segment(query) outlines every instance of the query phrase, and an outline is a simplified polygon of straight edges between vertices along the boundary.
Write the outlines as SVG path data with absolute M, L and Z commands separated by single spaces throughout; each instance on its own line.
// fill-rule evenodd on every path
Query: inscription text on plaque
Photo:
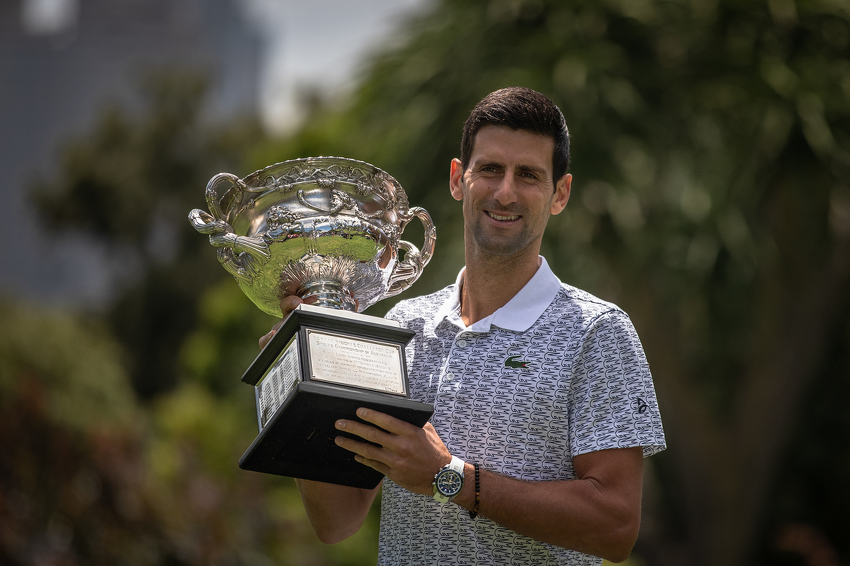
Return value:
M 401 364 L 400 346 L 331 334 L 308 329 L 308 342 L 312 364 L 312 380 L 321 381 L 400 395 L 406 395 L 404 376 Z

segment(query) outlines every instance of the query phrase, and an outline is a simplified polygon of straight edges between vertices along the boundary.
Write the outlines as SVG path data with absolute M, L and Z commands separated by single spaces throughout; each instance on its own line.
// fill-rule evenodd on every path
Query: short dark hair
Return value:
M 491 93 L 479 102 L 471 112 L 464 125 L 461 146 L 461 161 L 464 171 L 468 168 L 476 136 L 481 127 L 488 125 L 497 125 L 506 126 L 516 130 L 525 130 L 552 138 L 554 142 L 553 165 L 554 183 L 567 172 L 569 165 L 569 132 L 562 112 L 554 102 L 544 95 L 531 89 L 522 87 L 508 87 Z

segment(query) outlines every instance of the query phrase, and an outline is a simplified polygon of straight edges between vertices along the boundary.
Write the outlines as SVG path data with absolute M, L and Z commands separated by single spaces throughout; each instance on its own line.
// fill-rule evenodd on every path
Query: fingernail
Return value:
M 336 420 L 335 427 L 339 429 L 344 429 L 345 427 L 345 422 L 341 420 L 337 421 Z
M 362 418 L 363 417 L 365 417 L 367 413 L 367 409 L 363 408 L 359 408 L 356 412 L 357 415 Z
M 341 437 L 336 437 L 334 440 L 335 444 L 339 446 L 342 446 L 343 442 L 343 438 Z

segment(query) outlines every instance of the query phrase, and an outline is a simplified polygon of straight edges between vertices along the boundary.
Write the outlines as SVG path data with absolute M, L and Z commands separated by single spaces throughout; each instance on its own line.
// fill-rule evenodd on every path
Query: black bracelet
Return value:
M 473 508 L 469 511 L 469 515 L 471 519 L 476 518 L 479 509 L 480 501 L 480 477 L 479 466 L 476 462 L 474 465 L 473 463 L 474 468 L 475 484 L 475 497 L 474 504 Z

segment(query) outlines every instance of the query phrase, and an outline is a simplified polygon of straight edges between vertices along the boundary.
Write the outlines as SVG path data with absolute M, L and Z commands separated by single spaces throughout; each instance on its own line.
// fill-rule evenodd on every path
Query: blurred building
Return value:
M 238 0 L 1 0 L 0 5 L 0 198 L 3 202 L 0 238 L 7 252 L 0 268 L 0 294 L 38 297 L 51 301 L 61 298 L 86 301 L 107 290 L 105 276 L 97 273 L 97 252 L 86 242 L 66 241 L 56 248 L 40 233 L 25 200 L 25 189 L 35 173 L 49 174 L 58 157 L 62 139 L 87 131 L 105 103 L 132 101 L 139 73 L 155 68 L 200 69 L 208 75 L 212 85 L 206 113 L 214 119 L 257 110 L 261 40 L 244 16 Z

